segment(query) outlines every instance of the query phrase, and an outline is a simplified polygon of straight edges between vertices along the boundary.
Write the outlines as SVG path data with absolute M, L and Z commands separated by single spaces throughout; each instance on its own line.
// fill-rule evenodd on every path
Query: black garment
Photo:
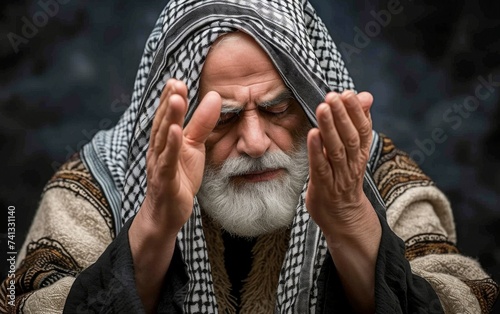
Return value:
M 67 298 L 64 313 L 143 313 L 144 309 L 136 290 L 131 252 L 128 240 L 128 230 L 132 221 L 129 221 L 117 237 L 95 263 L 80 274 L 76 279 Z M 390 229 L 382 215 L 378 212 L 379 217 L 382 227 L 382 236 L 377 260 L 375 285 L 376 313 L 443 313 L 438 297 L 432 288 L 423 278 L 412 274 L 409 263 L 404 256 L 404 243 Z M 347 313 L 351 310 L 344 294 L 335 268 L 329 255 L 325 261 L 319 279 L 317 313 Z M 176 249 L 161 292 L 161 299 L 158 309 L 158 313 L 183 313 L 182 308 L 188 280 L 179 250 Z
M 233 236 L 226 232 L 222 232 L 222 236 L 224 243 L 224 249 L 225 267 L 232 286 L 231 293 L 236 299 L 237 308 L 239 308 L 241 301 L 241 290 L 243 287 L 242 281 L 247 278 L 250 271 L 253 259 L 252 253 L 252 249 L 256 242 L 257 238 L 246 238 Z

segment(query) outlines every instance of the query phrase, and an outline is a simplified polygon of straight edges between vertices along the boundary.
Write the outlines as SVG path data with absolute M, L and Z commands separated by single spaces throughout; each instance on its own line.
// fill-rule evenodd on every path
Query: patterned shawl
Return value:
M 137 75 L 130 106 L 113 129 L 99 132 L 83 149 L 83 160 L 99 182 L 113 210 L 116 230 L 120 230 L 121 226 L 137 212 L 145 197 L 146 185 L 146 155 L 152 123 L 162 90 L 169 78 L 177 78 L 187 83 L 189 106 L 187 116 L 187 122 L 196 108 L 200 73 L 210 46 L 220 35 L 239 30 L 251 35 L 269 55 L 285 83 L 299 102 L 312 124 L 316 126 L 315 108 L 330 90 L 341 92 L 345 89 L 354 89 L 353 83 L 325 26 L 307 1 L 293 0 L 286 1 L 238 0 L 213 1 L 205 0 L 172 0 L 163 10 L 147 42 Z M 276 298 L 276 311 L 303 313 L 315 308 L 317 292 L 316 281 L 327 250 L 326 243 L 318 227 L 310 218 L 304 204 L 305 186 L 291 227 L 289 246 L 282 266 Z M 192 216 L 178 234 L 178 242 L 189 278 L 189 288 L 184 304 L 184 312 L 217 313 L 214 289 L 203 231 L 199 205 L 195 198 Z M 365 179 L 376 192 L 373 183 L 367 173 Z M 374 131 L 374 143 L 378 142 Z

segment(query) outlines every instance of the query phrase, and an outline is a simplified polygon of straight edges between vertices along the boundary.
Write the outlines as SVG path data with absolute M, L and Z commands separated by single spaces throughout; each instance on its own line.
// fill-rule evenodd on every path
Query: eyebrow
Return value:
M 278 96 L 270 100 L 259 103 L 258 106 L 264 108 L 275 106 L 281 103 L 286 100 L 292 99 L 294 98 L 293 93 L 288 89 L 283 90 Z
M 265 108 L 276 106 L 286 100 L 293 99 L 294 97 L 292 92 L 287 88 L 280 93 L 275 97 L 273 99 L 261 102 L 257 104 L 258 107 Z M 225 114 L 228 113 L 238 113 L 242 111 L 244 106 L 239 106 L 231 105 L 227 103 L 223 103 L 221 109 L 221 113 Z

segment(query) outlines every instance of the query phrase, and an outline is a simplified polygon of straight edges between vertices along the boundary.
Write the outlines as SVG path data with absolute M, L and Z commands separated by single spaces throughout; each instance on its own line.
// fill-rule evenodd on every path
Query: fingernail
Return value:
M 343 93 L 342 98 L 347 101 L 352 99 L 352 97 L 356 97 L 356 95 L 353 91 L 349 90 Z
M 322 111 L 321 117 L 322 115 L 322 120 L 326 121 L 331 113 L 330 106 L 328 104 L 324 103 L 321 104 L 319 109 L 321 113 Z
M 329 102 L 335 100 L 336 97 L 338 97 L 338 94 L 335 92 L 329 92 L 326 96 L 325 101 Z

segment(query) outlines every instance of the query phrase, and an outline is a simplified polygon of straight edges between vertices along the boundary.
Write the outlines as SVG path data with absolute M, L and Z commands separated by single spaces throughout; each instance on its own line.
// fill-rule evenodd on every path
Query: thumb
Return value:
M 357 95 L 359 101 L 360 101 L 362 108 L 363 112 L 368 116 L 370 110 L 374 99 L 372 94 L 368 92 L 362 92 L 358 94 Z
M 216 92 L 211 91 L 205 95 L 193 114 L 192 118 L 184 129 L 184 135 L 187 139 L 199 144 L 204 144 L 209 135 L 215 127 L 220 115 L 221 107 L 221 96 Z

